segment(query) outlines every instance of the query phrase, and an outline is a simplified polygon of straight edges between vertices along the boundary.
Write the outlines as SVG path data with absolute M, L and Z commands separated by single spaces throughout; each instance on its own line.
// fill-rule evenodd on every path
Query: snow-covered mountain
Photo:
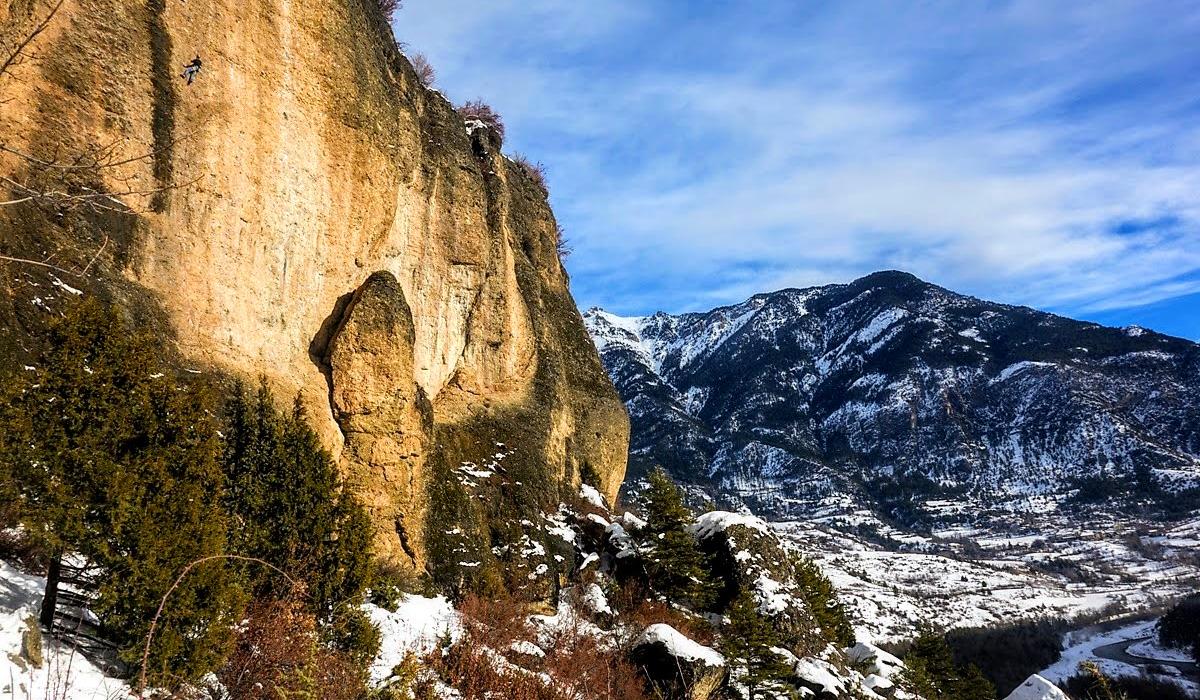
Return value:
M 680 480 L 704 487 L 713 497 L 780 518 L 868 506 L 905 521 L 988 505 L 1026 511 L 1057 507 L 1065 501 L 1117 500 L 1161 510 L 1197 508 L 1200 499 L 1200 345 L 1137 327 L 1117 329 L 956 294 L 900 272 L 879 272 L 849 284 L 777 291 L 705 313 L 625 318 L 592 308 L 584 321 L 633 419 L 630 478 L 659 463 Z

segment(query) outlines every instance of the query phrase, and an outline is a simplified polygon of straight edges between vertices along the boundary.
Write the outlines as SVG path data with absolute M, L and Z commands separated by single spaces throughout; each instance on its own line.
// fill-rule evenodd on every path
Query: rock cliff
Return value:
M 42 319 L 58 300 L 77 291 L 106 295 L 159 326 L 189 366 L 227 375 L 265 375 L 283 400 L 298 391 L 350 480 L 374 513 L 384 553 L 423 566 L 428 495 L 444 487 L 434 469 L 483 458 L 500 442 L 550 489 L 589 473 L 612 499 L 624 475 L 629 422 L 585 332 L 556 251 L 557 228 L 543 189 L 500 152 L 499 136 L 488 128 L 469 130 L 444 96 L 423 86 L 396 47 L 385 20 L 370 0 L 145 0 L 66 0 L 0 79 L 0 171 L 7 179 L 4 201 L 49 182 L 68 195 L 0 206 L 0 254 L 46 262 L 54 267 L 6 262 L 0 318 L 0 348 L 9 367 L 23 361 Z M 8 53 L 52 12 L 57 0 L 13 0 L 0 6 L 0 33 Z M 182 66 L 198 53 L 205 67 L 190 87 L 179 76 Z

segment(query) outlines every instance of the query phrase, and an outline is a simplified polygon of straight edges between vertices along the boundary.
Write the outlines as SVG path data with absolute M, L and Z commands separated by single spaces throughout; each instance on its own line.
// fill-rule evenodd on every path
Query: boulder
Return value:
M 631 656 L 634 663 L 644 670 L 649 680 L 663 697 L 682 700 L 707 700 L 714 697 L 726 677 L 726 665 L 724 657 L 716 651 L 692 640 L 667 624 L 655 624 L 646 628 L 634 647 Z

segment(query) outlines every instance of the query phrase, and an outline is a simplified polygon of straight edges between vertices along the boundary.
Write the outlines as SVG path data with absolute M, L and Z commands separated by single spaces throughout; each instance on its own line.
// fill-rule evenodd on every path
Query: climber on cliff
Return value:
M 202 65 L 202 62 L 198 54 L 189 64 L 185 65 L 184 70 L 181 76 L 186 79 L 188 85 L 191 85 L 193 81 L 201 69 Z

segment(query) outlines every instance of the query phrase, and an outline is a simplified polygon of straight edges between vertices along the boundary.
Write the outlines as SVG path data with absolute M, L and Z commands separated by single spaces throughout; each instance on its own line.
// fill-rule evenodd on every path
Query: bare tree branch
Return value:
M 73 275 L 77 276 L 79 273 L 75 272 L 50 264 L 25 258 L 15 257 L 0 255 L 0 260 L 32 265 L 51 269 L 69 275 Z
M 106 235 L 102 244 L 95 254 L 84 268 L 80 274 L 80 276 L 85 276 L 92 266 L 103 252 L 110 240 L 108 236 Z
M 208 561 L 219 560 L 234 560 L 261 564 L 280 574 L 295 587 L 296 581 L 284 571 L 274 565 L 259 558 L 238 555 L 226 554 L 208 556 L 193 561 L 185 567 L 164 595 L 153 618 L 146 638 L 141 661 L 141 667 L 136 689 L 137 696 L 142 697 L 145 691 L 148 666 L 151 645 L 160 618 L 166 606 L 167 600 L 193 568 Z
M 27 46 L 47 28 L 53 18 L 65 2 L 65 0 L 59 0 L 47 17 L 22 41 L 16 47 L 0 66 L 0 78 L 19 60 Z
M 189 187 L 200 181 L 202 176 L 186 182 L 171 182 L 157 187 L 143 188 L 137 186 L 138 173 L 123 171 L 120 167 L 154 158 L 161 148 L 126 157 L 118 155 L 128 139 L 118 139 L 109 143 L 92 145 L 72 155 L 61 143 L 47 148 L 51 153 L 29 153 L 0 142 L 0 152 L 18 158 L 18 168 L 0 176 L 0 183 L 7 186 L 9 198 L 0 200 L 0 208 L 30 203 L 44 204 L 65 212 L 86 206 L 90 210 L 129 214 L 140 210 L 122 199 L 154 196 L 170 190 Z M 12 69 L 30 57 L 29 47 L 50 25 L 66 1 L 58 0 L 49 11 L 12 49 L 6 41 L 0 47 L 0 80 L 6 77 L 22 82 Z M 0 254 L 0 260 L 46 268 L 63 274 L 82 277 L 87 275 L 107 248 L 110 238 L 106 237 L 84 266 L 73 270 L 54 264 L 52 255 L 42 260 Z M 167 150 L 189 136 L 184 136 L 164 146 Z M 0 99 L 2 105 L 14 98 Z
M 117 160 L 109 160 L 103 159 L 111 156 L 118 142 L 113 143 L 100 149 L 97 154 L 90 156 L 83 154 L 79 156 L 70 164 L 61 164 L 57 162 L 57 158 L 50 160 L 43 160 L 36 157 L 0 143 L 0 151 L 8 152 L 42 168 L 68 171 L 75 170 L 96 170 L 112 168 L 153 158 L 159 150 L 166 150 L 189 137 L 185 135 L 168 143 L 161 149 L 156 149 L 139 155 Z M 85 157 L 89 157 L 91 162 L 83 162 Z
M 43 200 L 69 208 L 85 205 L 94 208 L 123 213 L 138 211 L 118 198 L 130 196 L 149 196 L 172 190 L 186 188 L 199 182 L 204 176 L 199 176 L 183 183 L 173 183 L 159 187 L 144 189 L 135 189 L 129 188 L 117 191 L 104 191 L 82 188 L 90 191 L 74 193 L 55 189 L 41 190 L 6 176 L 0 175 L 0 180 L 7 183 L 23 196 L 11 200 L 0 201 L 0 206 L 8 206 L 35 200 Z M 105 199 L 121 206 L 116 207 L 103 204 Z

